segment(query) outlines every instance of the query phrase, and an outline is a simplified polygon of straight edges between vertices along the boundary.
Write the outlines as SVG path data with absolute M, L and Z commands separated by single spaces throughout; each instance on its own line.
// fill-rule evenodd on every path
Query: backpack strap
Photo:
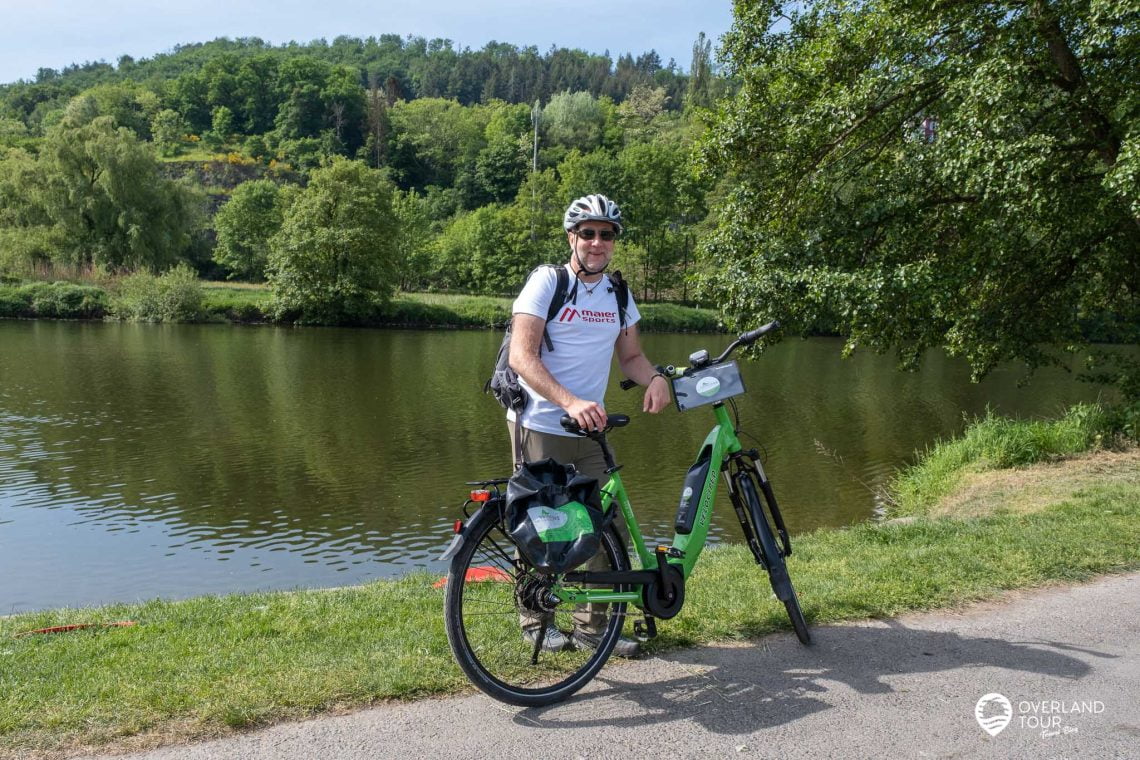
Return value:
M 624 279 L 620 270 L 617 270 L 609 275 L 613 285 L 618 307 L 618 313 L 620 329 L 625 329 L 627 315 L 626 313 L 629 302 L 629 290 L 628 285 Z
M 546 321 L 548 323 L 554 319 L 564 304 L 569 286 L 569 274 L 565 266 L 556 266 L 556 272 L 557 278 L 554 292 L 548 309 Z M 547 351 L 553 351 L 554 347 L 548 333 L 544 327 L 543 337 Z

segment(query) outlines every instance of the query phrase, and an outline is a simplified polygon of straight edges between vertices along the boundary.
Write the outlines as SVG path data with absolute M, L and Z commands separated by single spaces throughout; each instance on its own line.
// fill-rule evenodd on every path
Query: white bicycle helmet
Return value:
M 589 194 L 573 201 L 567 209 L 564 215 L 564 228 L 567 232 L 573 229 L 579 224 L 586 221 L 597 221 L 608 222 L 614 225 L 618 232 L 622 232 L 621 213 L 619 206 L 602 194 Z

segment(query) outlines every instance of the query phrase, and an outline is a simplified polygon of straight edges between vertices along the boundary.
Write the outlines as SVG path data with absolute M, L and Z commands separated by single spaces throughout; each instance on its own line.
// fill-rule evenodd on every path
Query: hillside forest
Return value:
M 688 299 L 696 236 L 708 214 L 706 198 L 714 183 L 696 178 L 690 160 L 703 113 L 730 85 L 714 71 L 711 42 L 700 35 L 686 75 L 673 60 L 663 63 L 654 51 L 610 57 L 565 49 L 539 50 L 492 43 L 480 50 L 455 49 L 449 41 L 391 35 L 273 46 L 252 38 L 185 45 L 150 59 L 76 65 L 0 87 L 0 269 L 14 277 L 32 271 L 163 271 L 183 261 L 202 277 L 305 287 L 293 265 L 327 221 L 353 240 L 326 241 L 325 253 L 346 273 L 336 298 L 368 301 L 391 294 L 392 288 L 509 295 L 535 265 L 566 258 L 560 218 L 569 200 L 589 192 L 603 192 L 620 201 L 628 222 L 616 263 L 644 299 Z M 325 313 L 336 322 L 367 303 Z

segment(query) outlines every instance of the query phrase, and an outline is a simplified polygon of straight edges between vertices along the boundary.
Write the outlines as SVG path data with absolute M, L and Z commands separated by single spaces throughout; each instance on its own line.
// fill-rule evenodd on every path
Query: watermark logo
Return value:
M 1052 699 L 1030 700 L 1020 699 L 1014 704 L 1005 696 L 999 693 L 988 693 L 979 699 L 975 707 L 975 717 L 980 726 L 991 736 L 996 736 L 1012 723 L 1019 729 L 1039 730 L 1042 738 L 1079 733 L 1079 727 L 1065 724 L 1075 717 L 1099 715 L 1106 712 L 1105 702 L 1098 700 L 1062 700 Z
M 996 736 L 1010 724 L 1013 714 L 1012 705 L 1008 698 L 999 693 L 989 693 L 979 699 L 975 708 L 975 717 L 980 726 L 991 736 Z

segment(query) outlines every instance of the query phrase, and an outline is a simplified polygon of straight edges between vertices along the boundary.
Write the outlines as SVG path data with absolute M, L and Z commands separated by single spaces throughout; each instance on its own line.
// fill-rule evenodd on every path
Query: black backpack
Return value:
M 503 408 L 521 413 L 529 401 L 528 395 L 521 385 L 517 374 L 509 364 L 509 352 L 511 337 L 511 322 L 507 322 L 507 327 L 496 357 L 493 373 L 484 386 L 484 393 L 490 392 Z M 546 323 L 552 322 L 567 299 L 569 288 L 569 273 L 565 266 L 543 265 L 556 267 L 557 273 L 556 287 L 547 312 Z M 628 287 L 623 279 L 620 271 L 616 271 L 610 275 L 617 299 L 620 325 L 624 330 L 629 297 Z M 544 343 L 548 351 L 554 351 L 553 345 L 544 327 Z M 528 277 L 533 276 L 541 267 L 537 267 Z M 577 280 L 575 290 L 571 297 L 576 295 Z

